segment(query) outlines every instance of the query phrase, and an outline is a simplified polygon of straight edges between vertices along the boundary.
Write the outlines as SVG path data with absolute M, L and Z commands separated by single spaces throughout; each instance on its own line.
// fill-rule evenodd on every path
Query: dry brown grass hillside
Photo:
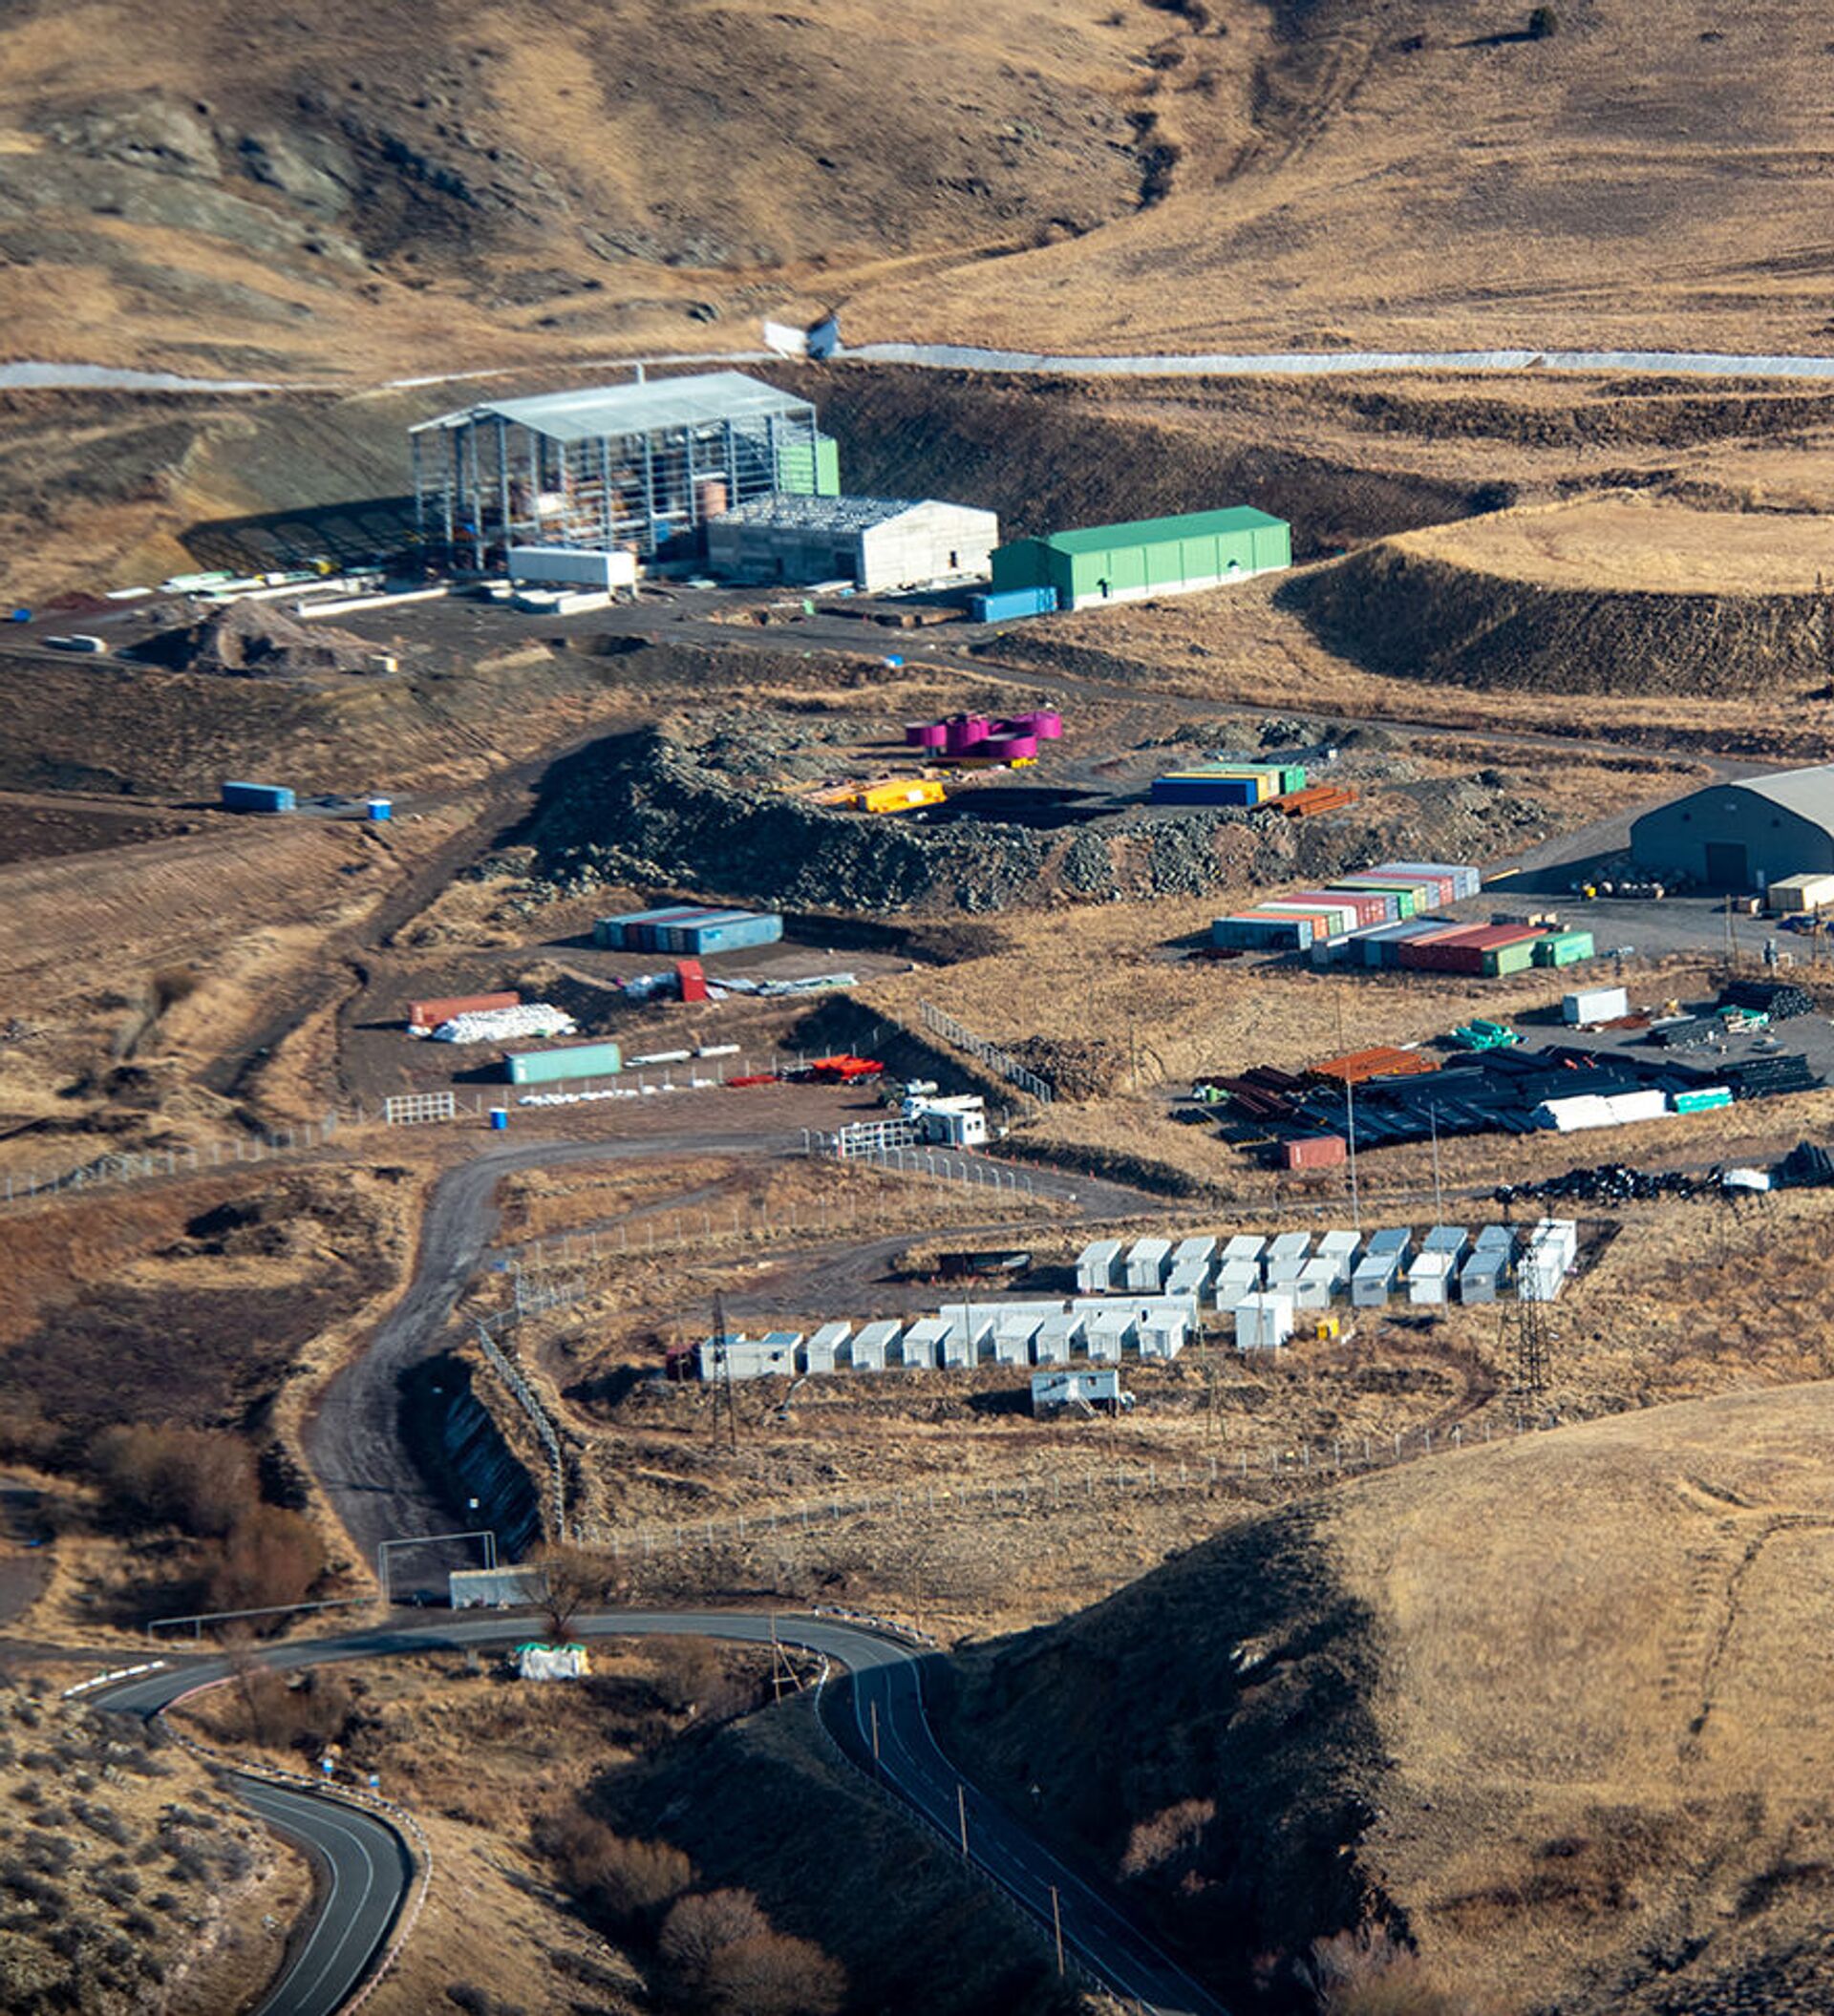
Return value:
M 842 303 L 853 333 L 1104 350 L 1348 344 L 1611 343 L 1826 348 L 1825 236 L 1819 199 L 1827 28 L 1817 12 L 1772 0 L 1717 10 L 1668 0 L 1561 0 L 1553 33 L 1530 39 L 1524 0 L 1002 0 L 992 9 L 891 0 L 606 0 L 582 11 L 541 0 L 333 1 L 260 17 L 215 0 L 139 10 L 117 0 L 22 0 L 0 30 L 0 286 L 12 354 L 358 378 L 515 359 L 744 344 L 761 308 Z
M 122 2016 L 155 2009 L 188 2016 L 253 2005 L 280 1967 L 288 1924 L 309 1900 L 312 1882 L 305 1862 L 252 1819 L 196 1759 L 131 1717 L 103 1715 L 62 1697 L 46 1679 L 0 1676 L 0 2005 L 19 2016 L 80 2009 L 88 2016 Z
M 1322 643 L 1376 674 L 1468 688 L 1552 691 L 1595 690 L 1616 696 L 1667 691 L 1801 702 L 1822 697 L 1834 655 L 1825 585 L 1832 520 L 1820 515 L 1690 510 L 1630 494 L 1608 493 L 1573 501 L 1511 510 L 1380 542 L 1290 582 L 1276 598 L 1304 616 Z
M 1263 1978 L 1289 1980 L 1313 1940 L 1371 1921 L 1418 1947 L 1418 1968 L 1459 2006 L 1499 2013 L 1824 2008 L 1834 1988 L 1834 1940 L 1826 1931 L 1834 1815 L 1828 1797 L 1825 1616 L 1834 1563 L 1834 1472 L 1826 1457 L 1834 1388 L 1821 1385 L 1631 1413 L 1393 1473 L 1220 1539 L 1061 1627 L 998 1645 L 968 1661 L 950 1734 L 988 1775 L 1132 1883 L 1220 1982 L 1242 1986 L 1248 1955 L 1264 1955 Z

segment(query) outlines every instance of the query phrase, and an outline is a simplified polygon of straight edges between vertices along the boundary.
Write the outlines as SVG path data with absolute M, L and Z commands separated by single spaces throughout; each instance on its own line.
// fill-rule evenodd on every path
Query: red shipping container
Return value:
M 676 962 L 674 968 L 681 999 L 684 1004 L 707 1001 L 709 997 L 704 971 L 698 960 L 689 959 Z
M 1401 944 L 1397 956 L 1397 966 L 1407 969 L 1462 974 L 1482 974 L 1483 947 L 1433 941 L 1418 943 L 1410 941 Z
M 1344 1163 L 1347 1158 L 1346 1141 L 1342 1136 L 1327 1134 L 1288 1139 L 1281 1144 L 1282 1165 L 1290 1169 L 1311 1169 L 1333 1167 Z
M 434 1029 L 462 1013 L 483 1012 L 521 1006 L 521 997 L 518 992 L 507 991 L 436 998 L 409 1003 L 407 1019 L 411 1027 Z

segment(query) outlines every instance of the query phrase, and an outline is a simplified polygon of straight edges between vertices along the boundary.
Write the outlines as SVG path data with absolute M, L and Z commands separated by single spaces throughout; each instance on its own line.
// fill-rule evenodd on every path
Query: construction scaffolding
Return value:
M 629 551 L 645 560 L 693 548 L 705 522 L 748 500 L 783 494 L 813 495 L 839 487 L 832 443 L 818 433 L 814 405 L 736 371 L 720 371 L 480 404 L 423 422 L 411 431 L 416 525 L 423 547 L 443 550 L 450 564 L 465 569 L 502 564 L 511 545 Z

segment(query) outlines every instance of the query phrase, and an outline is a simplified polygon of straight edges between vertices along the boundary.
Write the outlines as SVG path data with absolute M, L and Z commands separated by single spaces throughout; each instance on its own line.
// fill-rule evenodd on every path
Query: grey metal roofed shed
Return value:
M 456 429 L 478 419 L 497 417 L 533 429 L 555 440 L 579 441 L 606 435 L 629 435 L 737 419 L 813 413 L 809 402 L 740 372 L 726 371 L 480 403 L 417 424 L 411 433 Z
M 522 546 L 633 551 L 641 558 L 697 559 L 701 527 L 732 508 L 780 493 L 834 489 L 833 445 L 819 435 L 813 404 L 739 371 L 720 371 L 476 403 L 410 429 L 418 532 L 424 545 L 443 548 L 449 562 L 461 568 L 504 564 L 509 548 Z
M 1834 872 L 1834 765 L 1822 765 L 1711 785 L 1647 813 L 1631 825 L 1631 853 L 1638 866 L 1658 878 L 1686 877 L 1709 889 L 1745 891 L 1801 872 Z

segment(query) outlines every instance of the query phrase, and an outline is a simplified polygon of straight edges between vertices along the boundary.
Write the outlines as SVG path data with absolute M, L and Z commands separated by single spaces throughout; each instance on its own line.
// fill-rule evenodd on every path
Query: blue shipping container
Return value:
M 783 934 L 782 918 L 775 914 L 762 914 L 711 922 L 685 928 L 681 934 L 685 942 L 683 949 L 693 957 L 752 948 L 779 942 Z
M 296 810 L 296 796 L 291 788 L 248 782 L 226 781 L 222 786 L 221 802 L 224 809 L 265 813 L 285 813 Z
M 1019 587 L 1006 590 L 973 594 L 970 598 L 970 613 L 976 622 L 991 623 L 1023 619 L 1039 614 L 1055 612 L 1057 605 L 1057 591 L 1054 585 Z
M 595 920 L 594 942 L 606 948 L 643 949 L 642 931 L 647 924 L 662 920 L 673 920 L 700 914 L 695 906 L 673 904 L 632 913 L 623 913 Z
M 1242 807 L 1250 807 L 1260 802 L 1258 781 L 1250 776 L 1185 777 L 1168 776 L 1153 780 L 1150 792 L 1153 802 L 1161 803 Z
M 678 953 L 690 953 L 696 949 L 693 942 L 695 935 L 713 926 L 744 921 L 756 914 L 736 908 L 701 909 L 688 916 L 650 927 L 657 949 Z

